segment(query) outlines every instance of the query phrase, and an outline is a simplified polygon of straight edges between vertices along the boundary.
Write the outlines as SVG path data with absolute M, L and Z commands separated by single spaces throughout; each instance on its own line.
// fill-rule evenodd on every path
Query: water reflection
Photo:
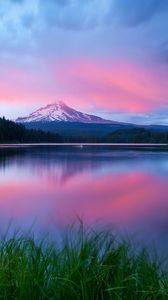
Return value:
M 92 224 L 99 220 L 99 222 L 104 224 L 109 223 L 113 224 L 118 228 L 131 233 L 136 232 L 139 238 L 151 243 L 153 242 L 162 250 L 168 248 L 168 153 L 164 152 L 148 152 L 132 150 L 130 151 L 112 151 L 108 148 L 97 149 L 87 148 L 86 149 L 57 147 L 59 148 L 49 148 L 29 147 L 31 148 L 0 149 L 0 221 L 2 230 L 9 222 L 12 218 L 15 224 L 24 228 L 28 228 L 36 218 L 37 222 L 36 225 L 38 230 L 42 232 L 48 231 L 52 232 L 57 228 L 66 224 L 72 221 L 76 215 L 81 216 L 87 223 Z

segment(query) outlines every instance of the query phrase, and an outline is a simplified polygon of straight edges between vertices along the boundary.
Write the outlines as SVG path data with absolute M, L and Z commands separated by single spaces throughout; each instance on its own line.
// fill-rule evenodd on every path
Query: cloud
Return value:
M 149 21 L 156 15 L 162 13 L 168 12 L 168 0 L 108 0 L 104 1 L 96 0 L 87 0 L 83 1 L 79 0 L 40 0 L 40 5 L 39 5 L 41 17 L 43 17 L 47 24 L 51 26 L 62 27 L 60 28 L 75 30 L 82 30 L 90 28 L 94 28 L 98 26 L 109 26 L 117 24 L 120 25 L 133 27 Z
M 157 49 L 157 51 L 156 58 L 158 62 L 164 64 L 168 64 L 168 41 L 164 41 L 166 42 L 161 43 Z
M 8 101 L 32 102 L 44 103 L 51 102 L 60 98 L 79 108 L 89 109 L 90 105 L 104 109 L 129 112 L 138 114 L 145 111 L 151 112 L 160 105 L 168 103 L 167 69 L 168 55 L 168 40 L 167 36 L 168 28 L 168 0 L 33 0 L 0 0 L 0 63 L 1 67 L 0 74 L 1 99 Z M 28 75 L 28 79 L 22 71 L 19 78 L 18 72 L 13 71 L 12 63 L 18 69 L 21 64 Z M 128 62 L 129 66 L 122 65 L 123 62 Z M 116 62 L 115 69 L 111 62 Z M 53 67 L 48 69 L 48 62 Z M 46 75 L 46 68 L 51 76 Z M 31 68 L 24 67 L 27 63 Z
M 53 4 L 63 6 L 69 5 L 70 4 L 70 0 L 48 0 L 48 4 Z M 47 0 L 42 0 L 40 1 L 45 3 L 46 1 Z
M 29 13 L 25 13 L 22 17 L 21 20 L 22 18 L 22 23 L 24 27 L 29 28 L 32 26 L 35 20 L 34 14 L 31 12 L 27 12 Z
M 47 23 L 48 25 L 73 30 L 82 30 L 92 28 L 94 28 L 99 25 L 102 21 L 107 11 L 109 4 L 109 0 L 106 1 L 106 4 L 104 1 L 92 0 L 87 0 L 83 1 L 77 0 L 50 0 L 48 1 L 40 0 L 40 7 L 39 5 L 41 15 Z
M 116 60 L 105 62 L 98 60 L 89 60 L 82 58 L 79 60 L 74 60 L 72 61 L 64 60 L 64 62 L 58 63 L 50 62 L 50 67 L 53 74 L 53 77 L 59 86 L 69 98 L 75 97 L 79 105 L 86 102 L 87 108 L 91 102 L 95 107 L 103 107 L 113 111 L 115 110 L 129 112 L 150 112 L 159 106 L 167 103 L 168 91 L 167 81 L 166 77 L 168 73 L 154 68 L 148 70 L 145 66 L 135 65 L 127 61 Z
M 108 119 L 115 120 L 121 122 L 124 120 L 124 122 L 137 124 L 140 125 L 154 125 L 152 124 L 159 125 L 167 125 L 168 123 L 168 105 L 162 105 L 161 103 L 161 106 L 151 112 L 145 113 L 139 112 L 133 113 L 135 112 L 126 112 L 114 111 L 110 112 L 109 110 L 95 109 L 91 110 L 90 112 L 94 114 L 106 118 L 104 119 Z
M 17 3 L 20 4 L 24 3 L 24 0 L 9 0 L 13 3 Z
M 109 15 L 109 19 L 111 18 L 110 17 L 115 19 L 121 24 L 127 26 L 136 26 L 148 21 L 151 19 L 157 14 L 163 13 L 167 11 L 168 13 L 168 1 L 166 0 L 114 0 L 116 1 L 111 1 L 111 9 Z

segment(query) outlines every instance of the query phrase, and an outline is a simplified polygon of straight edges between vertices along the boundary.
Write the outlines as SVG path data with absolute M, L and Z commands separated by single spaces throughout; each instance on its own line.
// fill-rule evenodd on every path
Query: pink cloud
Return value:
M 51 78 L 50 78 L 46 68 L 36 63 L 32 66 L 27 65 L 23 65 L 7 64 L 2 66 L 0 70 L 0 102 L 4 101 L 4 100 L 8 103 L 15 103 L 19 104 L 32 103 L 32 104 L 37 103 L 45 103 L 54 101 L 55 97 L 56 97 L 55 88 Z
M 101 61 L 97 59 L 96 60 L 83 58 L 79 59 L 69 60 L 62 59 L 59 63 L 52 60 L 40 62 L 36 61 L 36 63 L 29 65 L 2 64 L 0 72 L 0 102 L 5 101 L 9 103 L 23 104 L 27 103 L 38 104 L 47 104 L 58 100 L 62 100 L 77 108 L 86 110 L 92 107 L 108 109 L 112 111 L 139 112 L 148 112 L 168 103 L 168 97 L 167 74 L 165 70 L 157 68 L 153 66 L 136 65 L 128 61 Z
M 124 61 L 119 61 L 104 63 L 94 60 L 81 59 L 76 61 L 67 61 L 58 65 L 52 66 L 54 76 L 56 81 L 60 83 L 70 94 L 75 94 L 75 104 L 86 105 L 90 104 L 101 107 L 105 107 L 109 109 L 122 111 L 135 112 L 144 112 L 149 111 L 163 104 L 168 104 L 168 89 L 166 79 L 168 74 L 163 70 L 159 70 L 153 67 L 148 68 L 144 66 L 135 65 Z

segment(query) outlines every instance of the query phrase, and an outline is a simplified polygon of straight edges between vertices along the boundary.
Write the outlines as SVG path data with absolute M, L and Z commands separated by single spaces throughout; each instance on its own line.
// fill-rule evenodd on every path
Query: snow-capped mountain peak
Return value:
M 92 123 L 118 123 L 116 122 L 115 122 L 103 119 L 97 116 L 92 115 L 80 112 L 70 107 L 63 102 L 59 101 L 53 104 L 48 104 L 48 105 L 37 110 L 29 115 L 29 116 L 21 118 L 17 118 L 16 122 L 22 123 L 35 122 L 49 122 L 58 121 L 71 122 Z

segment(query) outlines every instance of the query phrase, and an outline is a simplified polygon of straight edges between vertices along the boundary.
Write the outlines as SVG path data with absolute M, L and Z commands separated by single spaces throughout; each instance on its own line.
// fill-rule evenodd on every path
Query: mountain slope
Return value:
M 63 122 L 73 122 L 88 123 L 117 124 L 118 124 L 118 122 L 110 121 L 111 120 L 106 120 L 97 116 L 86 114 L 76 110 L 70 107 L 64 103 L 59 101 L 60 102 L 58 102 L 54 104 L 50 104 L 37 110 L 29 115 L 29 116 L 21 118 L 17 118 L 16 122 L 22 123 L 39 122 L 54 122 L 52 121 L 58 122 L 62 121 Z

